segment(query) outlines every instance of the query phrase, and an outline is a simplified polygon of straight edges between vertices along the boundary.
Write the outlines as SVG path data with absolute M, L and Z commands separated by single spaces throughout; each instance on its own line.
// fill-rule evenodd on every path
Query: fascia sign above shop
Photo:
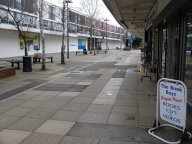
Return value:
M 186 121 L 187 101 L 187 89 L 184 83 L 180 81 L 169 79 L 163 78 L 158 81 L 157 88 L 157 95 L 156 114 L 156 127 L 149 129 L 149 134 L 162 141 L 168 144 L 179 144 L 181 141 L 182 137 L 187 137 L 189 140 L 191 137 L 191 133 L 187 132 L 186 131 Z M 160 136 L 154 133 L 159 130 L 160 132 L 162 127 L 170 127 L 176 130 L 181 132 L 182 134 L 181 138 L 174 142 L 169 140 L 166 140 Z M 159 125 L 159 121 L 160 119 L 165 121 L 168 124 L 165 124 Z

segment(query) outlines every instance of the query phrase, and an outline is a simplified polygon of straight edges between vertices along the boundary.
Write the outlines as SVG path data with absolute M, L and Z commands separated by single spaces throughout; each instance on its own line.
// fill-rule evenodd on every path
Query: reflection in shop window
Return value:
M 185 76 L 185 82 L 187 86 L 189 91 L 188 93 L 188 97 L 191 102 L 192 100 L 192 11 L 188 13 L 187 28 L 187 37 L 186 52 L 186 61 Z

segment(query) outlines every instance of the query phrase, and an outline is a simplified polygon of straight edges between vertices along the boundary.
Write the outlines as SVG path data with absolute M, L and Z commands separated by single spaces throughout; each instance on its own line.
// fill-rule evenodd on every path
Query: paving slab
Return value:
M 33 108 L 35 108 L 39 106 L 44 104 L 45 102 L 46 104 L 46 101 L 38 100 L 31 100 L 27 101 L 23 103 L 20 105 L 18 106 L 20 107 Z
M 98 144 L 139 144 L 136 142 L 125 142 L 119 141 L 105 140 L 101 139 L 100 143 Z
M 95 138 L 91 138 L 77 137 L 65 136 L 64 139 L 58 144 L 99 144 L 99 139 Z
M 5 130 L 0 131 L 0 143 L 3 144 L 18 144 L 28 136 L 30 135 L 30 132 L 25 131 L 21 131 L 11 130 L 3 129 Z
M 0 128 L 5 128 L 12 124 L 19 119 L 20 119 L 20 117 L 12 116 L 0 115 Z
M 117 114 L 129 114 L 138 115 L 138 108 L 137 107 L 123 106 L 114 106 L 112 110 L 112 113 Z
M 56 96 L 54 95 L 49 95 L 43 94 L 45 95 L 39 95 L 31 99 L 32 100 L 37 101 L 41 100 L 44 101 L 42 100 L 46 101 Z
M 27 118 L 24 117 L 18 120 L 8 127 L 8 129 L 13 130 L 27 131 L 31 131 L 32 132 L 36 130 L 38 127 L 39 129 L 39 126 L 45 122 L 45 120 L 41 120 L 37 119 Z
M 140 142 L 149 143 L 162 144 L 148 134 L 147 131 L 148 129 L 143 128 L 131 127 L 120 126 L 114 125 L 96 124 L 80 123 L 76 123 L 70 130 L 67 134 L 67 136 L 80 137 L 94 138 L 98 138 L 112 141 L 116 141 L 133 142 Z
M 80 82 L 78 83 L 76 84 L 78 85 L 90 85 L 94 82 Z
M 39 91 L 31 89 L 26 91 L 25 91 L 19 94 L 20 95 L 32 95 L 36 96 L 42 93 L 44 91 Z
M 60 101 L 56 101 L 50 100 L 48 101 L 42 105 L 39 106 L 39 108 L 50 109 L 59 109 L 63 107 L 67 102 Z
M 94 100 L 94 98 L 82 97 L 78 97 L 74 98 L 71 102 L 72 103 L 76 103 L 89 104 Z
M 3 115 L 14 116 L 20 116 L 21 117 L 27 115 L 31 110 L 32 112 L 32 108 L 25 108 L 19 107 L 15 107 L 9 110 L 4 113 L 3 114 Z
M 91 104 L 87 109 L 86 111 L 92 112 L 105 113 L 110 113 L 112 109 L 113 105 L 98 104 L 97 104 Z
M 54 97 L 48 100 L 48 101 L 52 101 L 61 102 L 65 103 L 65 104 L 69 102 L 74 98 L 70 96 L 71 97 L 61 96 L 57 96 L 55 97 Z
M 90 104 L 73 103 L 69 103 L 67 104 L 61 109 L 67 111 L 71 111 L 84 112 L 87 108 L 89 105 Z
M 7 100 L 1 103 L 0 102 L 0 106 L 5 107 L 14 107 L 19 105 L 25 102 L 27 100 L 15 100 L 7 99 Z
M 7 111 L 13 107 L 4 107 L 0 106 L 0 114 Z
M 113 105 L 122 106 L 126 106 L 133 107 L 137 107 L 138 105 L 138 101 L 135 99 L 116 99 L 115 104 Z
M 37 108 L 33 110 L 28 114 L 25 116 L 28 118 L 40 119 L 45 120 L 50 119 L 48 118 L 52 117 L 53 114 L 56 113 L 57 109 L 53 109 L 43 108 Z
M 79 117 L 81 116 L 82 112 L 72 111 L 67 111 L 61 110 L 57 112 L 49 119 L 53 120 L 66 121 L 70 122 L 74 122 L 78 121 Z
M 57 96 L 64 96 L 73 97 L 78 95 L 79 94 L 81 93 L 79 92 L 63 92 Z
M 111 114 L 107 122 L 107 124 L 116 125 L 120 125 L 124 126 L 125 125 L 125 121 L 128 117 L 128 115 L 126 114 Z
M 64 136 L 71 128 L 74 124 L 74 122 L 59 121 L 53 120 L 49 120 L 46 122 L 37 129 L 36 132 L 50 134 L 59 135 Z
M 107 104 L 105 105 L 109 104 L 107 105 L 113 105 L 115 102 L 116 98 L 110 98 L 112 99 L 104 98 L 99 98 L 99 97 L 95 99 L 92 103 L 93 104 Z
M 58 143 L 62 140 L 62 136 L 58 135 L 49 134 L 39 133 L 36 132 L 32 134 L 20 143 L 21 144 L 60 144 Z
M 32 94 L 19 94 L 11 98 L 12 99 L 24 100 L 28 100 L 33 98 L 37 96 L 38 95 Z
M 107 122 L 108 116 L 109 118 L 109 113 L 103 113 L 89 112 L 84 112 L 80 117 L 78 121 L 79 122 L 89 123 L 93 123 L 106 124 Z

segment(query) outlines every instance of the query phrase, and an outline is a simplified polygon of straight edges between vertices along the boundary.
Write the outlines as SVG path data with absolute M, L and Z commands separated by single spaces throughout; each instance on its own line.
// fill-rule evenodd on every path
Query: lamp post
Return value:
M 94 36 L 94 55 L 96 55 L 96 51 L 95 50 L 96 50 L 95 45 L 96 45 L 95 40 L 96 39 L 95 32 L 96 34 L 95 27 L 95 20 L 94 23 L 94 33 L 93 31 Z
M 106 18 L 104 21 L 106 22 L 106 51 L 108 47 L 108 45 L 107 32 L 107 22 L 110 21 Z
M 70 0 L 66 0 L 65 3 L 66 3 L 67 11 L 67 58 L 69 58 L 69 9 L 68 4 L 70 3 L 74 3 Z

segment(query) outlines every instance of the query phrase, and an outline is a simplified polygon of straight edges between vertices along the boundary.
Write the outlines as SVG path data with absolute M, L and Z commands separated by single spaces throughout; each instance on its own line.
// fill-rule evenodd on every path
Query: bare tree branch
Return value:
M 100 8 L 99 1 L 100 0 L 81 0 L 80 2 L 82 9 L 83 7 L 84 12 L 89 19 L 89 31 L 91 39 L 90 44 L 90 54 L 92 54 L 92 39 L 93 33 L 95 36 L 95 32 L 92 32 L 95 31 L 95 19 L 97 19 L 100 12 L 99 6 Z M 95 42 L 94 44 L 94 56 L 95 54 Z M 94 27 L 94 30 L 93 29 Z

